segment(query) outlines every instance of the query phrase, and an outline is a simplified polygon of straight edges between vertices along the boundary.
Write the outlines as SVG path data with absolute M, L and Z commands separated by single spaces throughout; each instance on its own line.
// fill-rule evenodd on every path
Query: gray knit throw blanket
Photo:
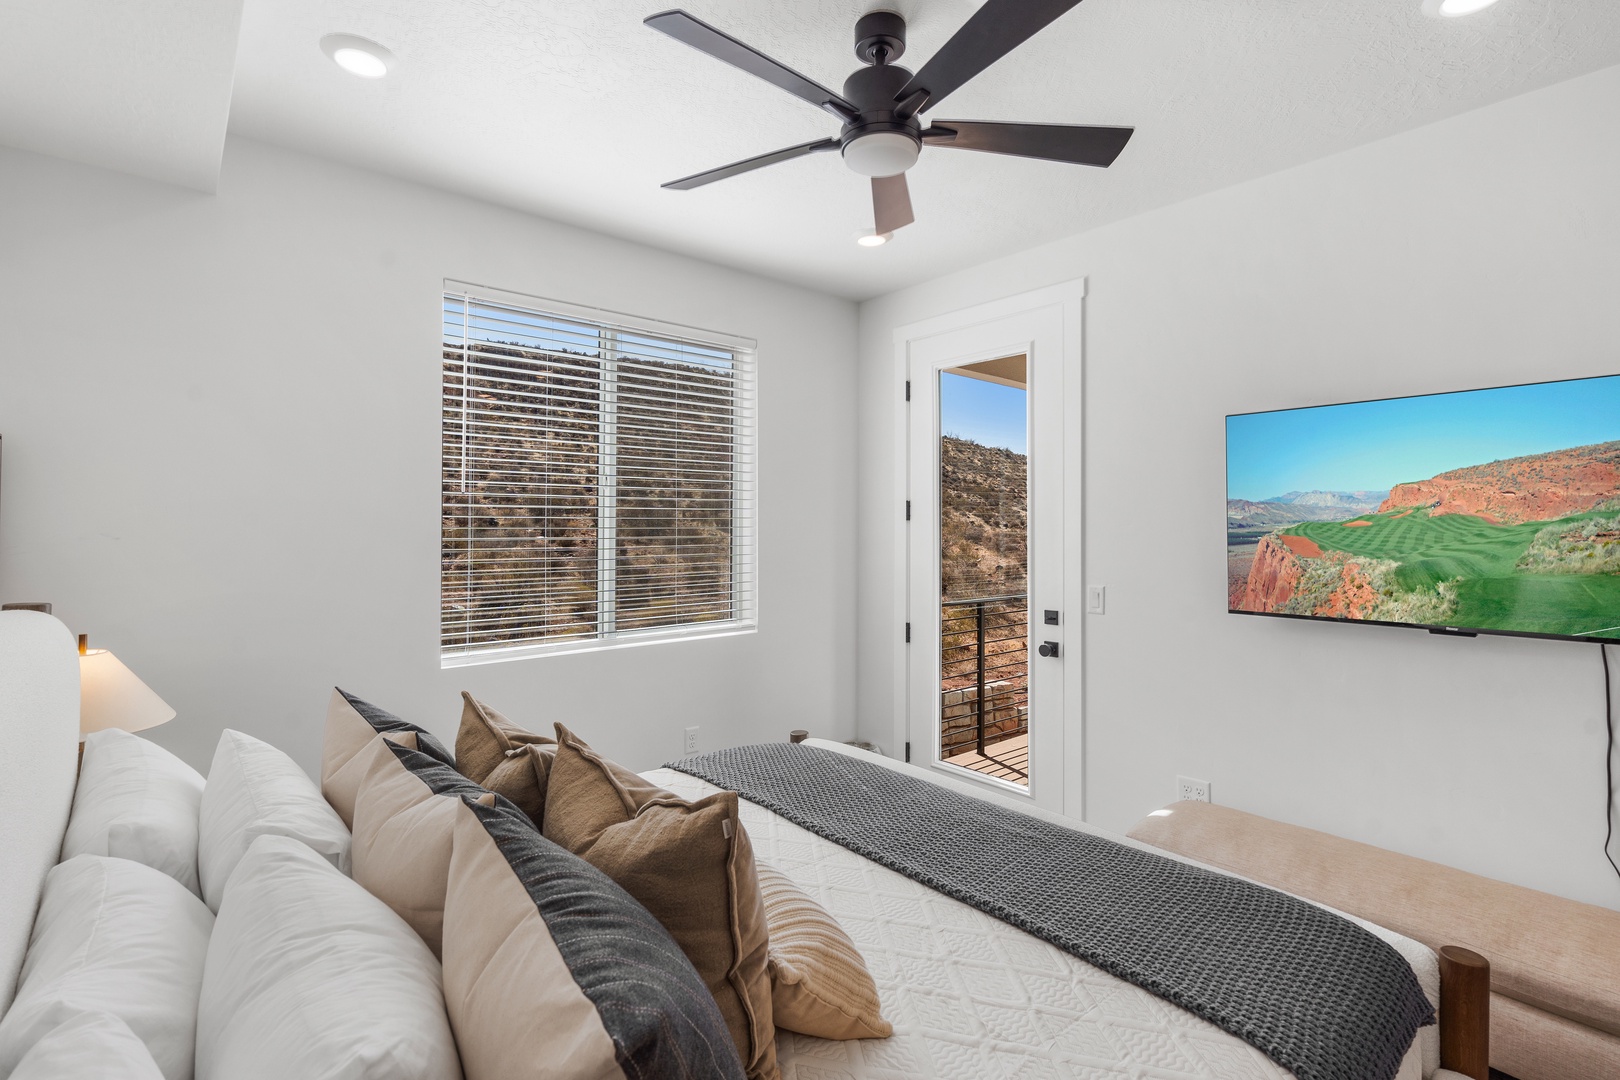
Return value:
M 1434 1022 L 1434 1012 L 1410 966 L 1390 944 L 1338 915 L 1277 891 L 1037 819 L 858 758 L 800 744 L 761 744 L 696 755 L 668 766 L 732 791 L 829 840 L 1042 939 L 1243 1039 L 1303 1080 L 1392 1080 L 1418 1029 Z

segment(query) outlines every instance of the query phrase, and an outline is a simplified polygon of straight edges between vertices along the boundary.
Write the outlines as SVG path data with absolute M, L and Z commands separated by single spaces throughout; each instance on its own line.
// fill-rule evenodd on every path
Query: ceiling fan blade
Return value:
M 912 113 L 933 106 L 1078 4 L 1081 0 L 985 0 L 982 6 L 908 82 L 894 97 L 897 102 L 904 101 L 920 90 L 927 90 L 927 97 L 910 109 Z
M 797 145 L 695 174 L 660 185 L 665 189 L 688 190 L 764 167 L 810 154 L 837 149 L 840 143 L 835 139 L 826 139 Z
M 921 132 L 924 142 L 929 145 L 1105 167 L 1113 163 L 1134 133 L 1134 128 L 941 120 Z
M 876 234 L 888 234 L 915 221 L 905 174 L 901 173 L 890 177 L 876 177 L 872 179 L 872 187 Z
M 652 15 L 644 20 L 644 24 L 690 46 L 764 80 L 846 121 L 858 118 L 859 110 L 845 98 L 682 10 L 671 10 Z

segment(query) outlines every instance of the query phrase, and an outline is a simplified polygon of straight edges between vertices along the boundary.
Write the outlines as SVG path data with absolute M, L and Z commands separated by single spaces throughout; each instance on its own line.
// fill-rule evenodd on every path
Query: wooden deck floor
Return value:
M 987 745 L 985 755 L 981 756 L 975 749 L 943 759 L 947 763 L 1024 786 L 1028 786 L 1028 735 L 1024 733 Z

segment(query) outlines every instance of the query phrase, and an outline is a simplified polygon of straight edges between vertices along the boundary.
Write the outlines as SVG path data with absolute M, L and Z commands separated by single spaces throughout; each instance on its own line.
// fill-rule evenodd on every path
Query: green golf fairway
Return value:
M 1602 636 L 1620 639 L 1620 574 L 1550 574 L 1519 571 L 1514 568 L 1538 532 L 1554 524 L 1574 526 L 1592 518 L 1613 518 L 1614 512 L 1578 514 L 1560 520 L 1498 526 L 1469 515 L 1454 514 L 1431 517 L 1426 509 L 1398 510 L 1349 519 L 1362 525 L 1339 522 L 1311 522 L 1285 529 L 1283 533 L 1307 537 L 1324 550 L 1399 562 L 1395 580 L 1400 589 L 1417 592 L 1432 590 L 1439 582 L 1460 579 L 1452 626 L 1578 636 L 1608 630 Z

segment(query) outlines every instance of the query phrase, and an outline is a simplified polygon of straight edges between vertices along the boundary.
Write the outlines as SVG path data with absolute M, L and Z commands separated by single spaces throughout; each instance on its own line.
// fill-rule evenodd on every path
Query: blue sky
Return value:
M 940 429 L 943 434 L 968 439 L 983 445 L 1007 448 L 1021 454 L 1027 453 L 1027 391 L 945 371 L 940 374 Z
M 1227 417 L 1228 498 L 1258 501 L 1294 491 L 1382 490 L 1402 482 L 1422 480 L 1448 470 L 1513 457 L 1620 439 L 1620 376 Z

